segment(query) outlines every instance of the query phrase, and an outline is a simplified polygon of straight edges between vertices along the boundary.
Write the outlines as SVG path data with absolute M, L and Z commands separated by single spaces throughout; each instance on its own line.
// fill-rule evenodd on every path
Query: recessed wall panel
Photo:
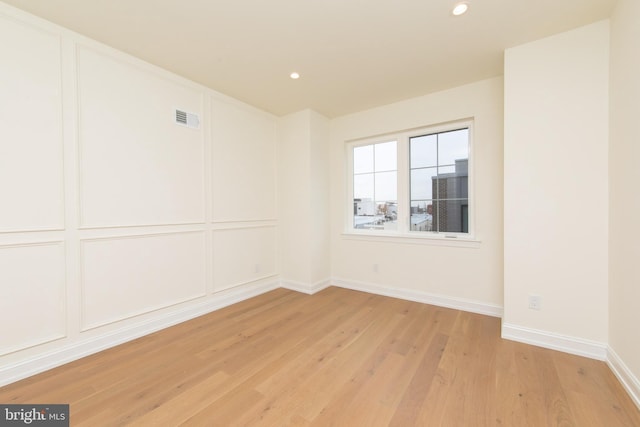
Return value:
M 83 329 L 87 329 L 118 321 L 205 295 L 205 241 L 204 232 L 187 232 L 182 233 L 89 240 L 81 241 L 81 265 Z
M 2 293 L 0 300 L 0 322 L 2 330 L 0 334 L 0 355 L 8 353 L 57 339 L 65 336 L 65 288 L 64 247 L 61 242 L 10 246 L 0 246 L 0 282 Z
M 60 41 L 58 36 L 51 34 L 0 16 L 0 56 L 2 63 L 0 70 L 0 193 L 2 197 L 2 207 L 0 211 L 0 232 L 51 229 L 62 229 L 64 216 L 62 119 Z
M 253 228 L 218 230 L 214 232 L 213 238 L 214 252 L 213 250 L 214 282 L 215 290 L 225 289 L 276 274 L 276 227 L 257 227 Z
M 212 174 L 213 180 L 213 221 L 233 221 L 274 219 L 276 215 L 276 193 L 275 120 L 265 114 L 246 108 L 212 99 L 212 130 L 213 164 Z
M 80 165 L 81 225 L 87 227 L 178 224 L 204 222 L 204 138 L 202 111 L 202 93 L 195 89 L 181 85 L 150 71 L 83 47 L 78 47 L 79 141 Z M 201 122 L 199 129 L 194 129 L 175 123 L 175 108 L 198 114 Z

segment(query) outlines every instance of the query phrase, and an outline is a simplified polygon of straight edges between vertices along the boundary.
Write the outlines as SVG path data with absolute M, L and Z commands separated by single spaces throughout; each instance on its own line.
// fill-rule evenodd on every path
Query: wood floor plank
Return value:
M 419 417 L 437 373 L 441 358 L 447 344 L 448 338 L 445 334 L 438 333 L 433 338 L 413 376 L 412 380 L 405 390 L 397 410 L 388 425 L 398 427 L 419 425 Z
M 222 386 L 229 376 L 223 372 L 219 371 L 192 387 L 187 389 L 182 393 L 177 395 L 163 404 L 155 408 L 134 420 L 129 425 L 133 427 L 156 426 L 164 425 L 176 426 L 183 423 L 208 406 L 224 394 Z
M 535 359 L 536 369 L 539 372 L 543 389 L 542 393 L 545 403 L 548 425 L 562 427 L 573 427 L 577 425 L 573 421 L 575 417 L 572 412 L 566 394 L 561 385 L 557 370 L 553 362 L 552 356 L 547 352 L 540 349 L 533 348 L 532 351 Z
M 351 414 L 348 409 L 357 391 L 368 386 L 367 384 L 375 374 L 387 355 L 377 351 L 378 347 L 385 344 L 385 339 L 396 327 L 402 321 L 402 317 L 397 315 L 392 317 L 380 317 L 373 320 L 370 326 L 363 331 L 350 345 L 345 347 L 340 356 L 333 361 L 327 374 L 320 378 L 316 378 L 316 385 L 322 399 L 307 407 L 309 411 L 302 414 L 311 421 L 313 426 L 331 425 L 337 423 L 345 413 Z
M 262 427 L 389 426 L 573 426 L 640 427 L 640 413 L 605 363 L 500 339 L 500 319 L 333 287 L 311 296 L 279 289 L 1 388 L 0 403 L 70 403 L 72 426 L 258 426 Z

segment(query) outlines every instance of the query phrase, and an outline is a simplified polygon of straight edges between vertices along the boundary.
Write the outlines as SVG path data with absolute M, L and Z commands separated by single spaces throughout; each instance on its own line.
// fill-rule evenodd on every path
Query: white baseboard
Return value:
M 628 393 L 638 408 L 640 409 L 640 381 L 631 371 L 614 350 L 610 346 L 607 349 L 607 363 L 610 368 Z
M 312 295 L 330 286 L 331 286 L 331 280 L 327 279 L 319 281 L 313 284 L 309 284 L 283 279 L 281 281 L 281 287 L 287 289 L 307 294 Z
M 603 361 L 607 359 L 607 345 L 604 343 L 587 340 L 575 337 L 561 335 L 539 330 L 532 329 L 506 323 L 502 324 L 502 338 L 546 348 Z
M 197 302 L 168 313 L 164 311 L 156 318 L 131 325 L 108 333 L 71 343 L 55 349 L 0 368 L 0 386 L 8 384 L 112 347 L 208 313 L 278 288 L 278 281 L 272 281 L 265 283 L 253 283 L 226 290 L 211 296 L 205 301 Z
M 484 303 L 465 299 L 428 293 L 422 291 L 390 287 L 367 283 L 337 278 L 333 278 L 331 281 L 334 286 L 386 296 L 439 306 L 496 317 L 502 317 L 503 311 L 501 306 Z

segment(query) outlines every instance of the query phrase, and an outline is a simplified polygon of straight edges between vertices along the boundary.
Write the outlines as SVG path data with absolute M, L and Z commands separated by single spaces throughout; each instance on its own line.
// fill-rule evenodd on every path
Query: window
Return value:
M 375 140 L 371 139 L 348 143 L 350 190 L 349 223 L 351 231 L 368 233 L 377 231 L 384 234 L 441 237 L 470 237 L 472 232 L 471 155 L 472 122 L 461 122 L 452 124 L 406 132 Z

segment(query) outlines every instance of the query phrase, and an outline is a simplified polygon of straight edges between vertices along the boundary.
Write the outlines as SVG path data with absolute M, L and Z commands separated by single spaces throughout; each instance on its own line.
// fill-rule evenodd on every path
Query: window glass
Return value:
M 353 228 L 360 229 L 397 230 L 397 194 L 398 190 L 397 177 L 397 141 L 386 142 L 355 147 L 353 149 Z
M 410 195 L 411 213 L 410 230 L 452 233 L 468 233 L 468 169 L 469 147 L 469 128 L 455 130 L 414 137 L 410 137 Z
M 388 171 L 395 171 L 397 168 L 397 155 L 396 142 L 394 141 L 392 142 L 376 144 L 374 145 L 375 161 L 375 172 Z
M 428 135 L 411 138 L 411 144 L 410 148 L 411 152 L 411 168 L 430 167 L 437 165 L 437 136 L 435 135 Z
M 354 147 L 353 151 L 354 165 L 353 164 L 354 174 L 373 172 L 374 168 L 374 152 L 372 144 L 367 146 Z
M 457 160 L 464 159 L 468 159 L 468 146 L 469 142 L 468 135 L 468 129 L 461 129 L 459 130 L 445 132 L 437 134 L 438 158 L 438 165 L 442 166 L 447 165 L 455 165 Z
M 391 201 L 397 201 L 397 174 L 396 170 L 391 172 L 384 172 L 375 174 L 375 200 L 380 202 Z
M 437 189 L 437 172 L 438 170 L 435 166 L 430 168 L 420 168 L 411 170 L 411 200 L 422 200 L 433 199 L 438 194 L 433 191 Z
M 374 173 L 369 173 L 365 174 L 354 175 L 354 198 L 363 199 L 374 199 Z

